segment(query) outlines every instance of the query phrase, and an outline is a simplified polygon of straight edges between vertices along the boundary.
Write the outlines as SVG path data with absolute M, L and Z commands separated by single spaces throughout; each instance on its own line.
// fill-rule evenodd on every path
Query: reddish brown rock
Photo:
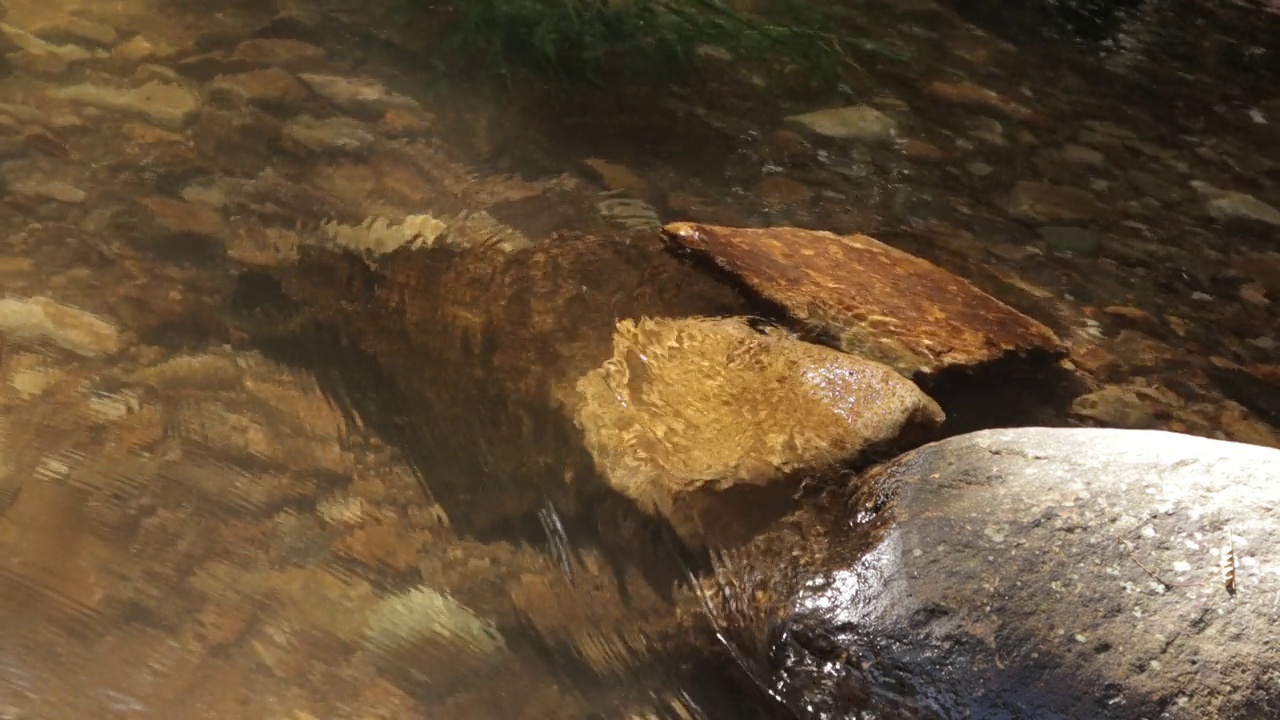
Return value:
M 298 79 L 286 71 L 275 67 L 236 74 L 218 76 L 212 83 L 212 89 L 250 103 L 269 105 L 283 105 L 296 104 L 307 98 L 310 92 Z
M 1048 328 L 984 293 L 970 283 L 926 261 L 862 235 L 845 236 L 793 228 L 736 229 L 675 222 L 665 227 L 667 237 L 678 245 L 703 253 L 765 298 L 781 306 L 802 324 L 827 336 L 836 347 L 887 364 L 907 376 L 932 376 L 951 367 L 977 368 L 1012 355 L 1037 354 L 1056 358 L 1066 353 L 1063 344 Z
M 1010 100 L 991 90 L 969 82 L 950 83 L 936 81 L 929 84 L 926 89 L 929 94 L 946 102 L 995 110 L 1009 117 L 1026 122 L 1044 124 L 1045 118 L 1033 110 Z

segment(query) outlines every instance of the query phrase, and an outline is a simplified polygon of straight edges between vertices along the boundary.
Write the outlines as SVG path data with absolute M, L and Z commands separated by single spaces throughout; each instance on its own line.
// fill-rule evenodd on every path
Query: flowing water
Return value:
M 667 542 L 624 512 L 590 522 L 553 488 L 519 485 L 523 477 L 572 479 L 583 458 L 536 451 L 564 440 L 543 416 L 509 398 L 520 368 L 492 383 L 451 348 L 488 348 L 485 332 L 522 334 L 534 320 L 515 316 L 472 337 L 441 332 L 431 350 L 380 354 L 380 318 L 318 330 L 302 296 L 282 293 L 281 276 L 298 277 L 331 316 L 361 289 L 359 279 L 296 269 L 306 246 L 394 232 L 429 215 L 514 250 L 561 233 L 638 237 L 673 219 L 741 226 L 791 225 L 872 236 L 930 260 L 1053 328 L 1089 386 L 1059 423 L 1161 429 L 1280 446 L 1280 46 L 1280 7 L 1158 1 L 1098 20 L 917 0 L 839 3 L 845 30 L 873 42 L 831 92 L 784 92 L 717 51 L 699 52 L 693 84 L 658 88 L 544 86 L 523 77 L 502 88 L 439 78 L 423 55 L 433 29 L 368 3 L 311 1 L 5 0 L 0 4 L 0 692 L 0 718 L 751 718 L 776 712 L 715 648 L 715 637 L 694 637 L 675 624 Z M 594 310 L 572 306 L 549 337 L 529 332 L 529 371 L 560 362 L 560 340 Z M 854 106 L 856 122 L 833 138 L 786 118 L 818 109 Z M 483 296 L 450 306 L 459 324 Z M 711 290 L 702 310 L 734 307 Z

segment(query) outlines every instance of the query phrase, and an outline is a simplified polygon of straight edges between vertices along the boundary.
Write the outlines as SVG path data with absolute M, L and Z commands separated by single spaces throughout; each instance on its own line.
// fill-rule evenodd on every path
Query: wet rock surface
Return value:
M 665 235 L 680 246 L 703 253 L 757 292 L 775 302 L 807 326 L 832 337 L 835 347 L 883 362 L 907 376 L 931 376 L 954 367 L 978 368 L 1013 354 L 1052 358 L 1065 352 L 1060 341 L 1048 328 L 985 294 L 967 282 L 919 258 L 906 254 L 867 236 L 844 236 L 786 228 L 758 230 L 675 223 L 665 226 Z
M 743 609 L 744 595 L 730 595 L 725 607 L 759 619 L 741 646 L 764 682 L 808 717 L 850 717 L 850 707 L 909 717 L 1120 718 L 1263 717 L 1280 708 L 1280 689 L 1272 680 L 1279 660 L 1270 640 L 1280 619 L 1274 606 L 1278 529 L 1271 513 L 1280 484 L 1280 455 L 1277 450 L 1150 431 L 1055 429 L 985 430 L 924 446 L 863 475 L 846 491 L 804 510 L 727 562 L 730 576 L 758 580 L 733 589 L 755 593 L 759 606 Z M 791 545 L 791 560 L 775 564 Z M 770 569 L 754 576 L 754 562 Z
M 575 415 L 586 445 L 606 481 L 650 513 L 665 517 L 685 541 L 722 548 L 741 542 L 785 512 L 802 479 L 812 483 L 874 457 L 917 445 L 936 431 L 945 417 L 934 401 L 888 367 L 783 335 L 759 333 L 740 320 L 643 320 L 621 322 L 614 336 L 613 356 L 577 383 L 581 401 Z

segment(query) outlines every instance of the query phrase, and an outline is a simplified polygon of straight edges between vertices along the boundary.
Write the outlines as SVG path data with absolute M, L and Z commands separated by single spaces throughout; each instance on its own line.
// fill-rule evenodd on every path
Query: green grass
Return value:
M 844 37 L 829 30 L 831 17 L 824 4 L 806 4 L 799 0 L 775 0 L 768 16 L 735 9 L 722 0 L 446 0 L 442 6 L 438 0 L 431 7 L 451 17 L 446 40 L 439 47 L 438 58 L 447 72 L 516 74 L 531 72 L 569 82 L 584 81 L 599 83 L 618 74 L 641 80 L 679 81 L 688 78 L 696 48 L 706 43 L 730 52 L 736 64 L 765 74 L 800 71 L 807 79 L 834 82 L 854 52 L 879 51 L 879 47 L 862 39 Z M 406 0 L 412 5 L 427 6 L 430 0 Z

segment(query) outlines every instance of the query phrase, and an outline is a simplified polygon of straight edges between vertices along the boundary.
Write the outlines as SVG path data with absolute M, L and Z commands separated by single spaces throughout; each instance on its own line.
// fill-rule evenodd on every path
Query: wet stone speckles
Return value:
M 1147 431 L 1023 429 L 981 432 L 952 438 L 912 451 L 862 477 L 873 489 L 849 488 L 856 509 L 863 498 L 888 501 L 877 521 L 834 533 L 813 522 L 828 508 L 820 501 L 726 560 L 743 573 L 769 566 L 773 575 L 757 588 L 767 600 L 763 616 L 793 619 L 799 652 L 769 670 L 786 676 L 791 701 L 833 711 L 847 695 L 871 696 L 873 710 L 915 713 L 919 696 L 963 713 L 979 714 L 993 707 L 1044 717 L 1108 701 L 1107 686 L 1123 684 L 1123 703 L 1109 703 L 1101 717 L 1137 720 L 1186 694 L 1188 718 L 1256 702 L 1226 688 L 1249 687 L 1274 694 L 1267 680 L 1280 666 L 1280 656 L 1267 646 L 1277 620 L 1272 607 L 1280 575 L 1276 522 L 1267 508 L 1280 498 L 1280 450 Z M 827 652 L 866 652 L 901 669 L 890 679 L 848 663 L 834 676 L 815 672 Z M 1210 661 L 1229 675 L 1228 682 L 1185 685 L 1200 663 Z M 851 643 L 844 648 L 804 642 L 810 637 Z M 831 587 L 840 601 L 811 595 L 815 587 Z M 851 557 L 845 549 L 850 542 L 871 548 Z M 775 560 L 783 547 L 796 548 L 785 562 Z M 942 676 L 930 658 L 948 658 Z M 1131 675 L 1134 666 L 1148 668 L 1141 677 Z M 1034 656 L 1043 663 L 1009 662 Z

